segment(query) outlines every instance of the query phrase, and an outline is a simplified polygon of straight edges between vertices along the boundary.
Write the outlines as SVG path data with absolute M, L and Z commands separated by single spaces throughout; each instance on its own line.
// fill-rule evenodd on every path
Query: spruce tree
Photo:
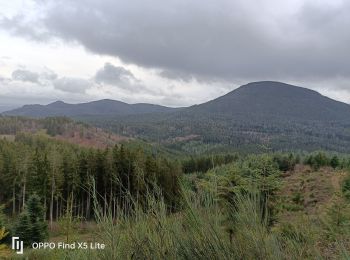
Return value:
M 27 209 L 29 217 L 31 228 L 31 236 L 33 241 L 39 242 L 46 238 L 48 233 L 47 230 L 47 225 L 44 219 L 44 210 L 39 197 L 35 194 L 29 197 L 27 204 Z
M 46 238 L 48 234 L 47 229 L 47 225 L 43 217 L 44 211 L 43 207 L 41 204 L 40 198 L 35 194 L 29 197 L 25 210 L 20 214 L 19 218 L 14 230 L 14 235 L 20 237 L 20 239 L 24 241 L 24 245 L 28 246 L 29 245 L 34 242 L 42 242 Z
M 23 211 L 20 215 L 17 223 L 14 229 L 14 236 L 18 236 L 20 239 L 24 241 L 24 245 L 27 246 L 29 246 L 33 241 L 31 235 L 31 226 L 28 213 L 27 211 Z

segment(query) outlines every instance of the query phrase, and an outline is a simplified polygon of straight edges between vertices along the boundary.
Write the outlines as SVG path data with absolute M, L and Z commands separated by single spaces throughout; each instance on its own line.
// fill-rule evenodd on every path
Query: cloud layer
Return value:
M 134 63 L 145 67 L 165 69 L 165 75 L 193 75 L 199 77 L 205 77 L 231 79 L 260 78 L 285 78 L 316 77 L 327 78 L 337 76 L 348 76 L 350 72 L 350 54 L 347 50 L 350 43 L 350 34 L 348 29 L 350 25 L 350 3 L 346 1 L 336 1 L 332 4 L 322 1 L 305 1 L 301 4 L 296 1 L 288 1 L 290 5 L 280 1 L 240 1 L 221 0 L 217 1 L 155 0 L 145 1 L 85 0 L 69 1 L 40 1 L 42 11 L 41 16 L 30 20 L 35 26 L 26 25 L 34 29 L 26 29 L 23 21 L 28 22 L 28 17 L 19 16 L 5 20 L 6 26 L 18 34 L 29 36 L 37 40 L 46 40 L 50 35 L 70 41 L 76 41 L 95 53 L 117 56 L 125 62 Z
M 280 80 L 322 90 L 328 93 L 339 90 L 350 93 L 350 29 L 350 2 L 343 0 L 290 0 L 286 1 L 270 0 L 263 1 L 253 0 L 210 0 L 206 1 L 168 0 L 127 1 L 115 0 L 58 0 L 37 0 L 32 10 L 20 10 L 15 16 L 3 16 L 0 20 L 0 28 L 24 38 L 44 43 L 56 40 L 84 46 L 88 51 L 100 55 L 107 55 L 119 59 L 125 64 L 133 64 L 146 70 L 158 71 L 158 86 L 163 82 L 169 83 L 167 88 L 155 88 L 152 81 L 137 77 L 129 70 L 124 67 L 107 63 L 88 79 L 80 79 L 69 76 L 52 79 L 53 89 L 74 93 L 93 93 L 98 96 L 98 90 L 114 93 L 115 89 L 135 94 L 143 93 L 146 100 L 153 95 L 155 100 L 160 97 L 166 99 L 175 96 L 171 85 L 187 84 L 195 89 L 194 84 L 201 83 L 205 91 L 209 90 L 206 84 L 219 89 L 231 82 L 231 86 L 257 80 Z M 17 70 L 12 74 L 12 79 L 30 82 L 40 81 L 43 76 L 23 70 Z M 191 94 L 182 88 L 184 94 Z

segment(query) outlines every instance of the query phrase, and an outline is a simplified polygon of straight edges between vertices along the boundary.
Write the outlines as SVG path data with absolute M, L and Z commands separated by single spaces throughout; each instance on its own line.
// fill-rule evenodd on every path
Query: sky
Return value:
M 152 103 L 175 107 L 197 104 L 213 99 L 249 82 L 264 80 L 276 80 L 316 90 L 322 94 L 350 104 L 350 1 L 342 0 L 190 0 L 126 0 L 0 0 L 0 111 L 26 104 L 46 104 L 60 99 L 70 104 L 108 98 L 131 103 Z

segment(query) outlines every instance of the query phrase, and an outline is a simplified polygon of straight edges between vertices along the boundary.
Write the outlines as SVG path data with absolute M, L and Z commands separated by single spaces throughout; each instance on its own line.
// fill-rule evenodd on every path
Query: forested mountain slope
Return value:
M 203 104 L 191 107 L 186 110 L 191 113 L 198 112 L 224 114 L 235 116 L 254 117 L 262 117 L 267 118 L 276 117 L 295 118 L 299 120 L 339 120 L 350 119 L 350 105 L 336 101 L 322 95 L 317 92 L 312 90 L 283 83 L 270 81 L 264 81 L 260 82 L 255 82 L 244 85 L 234 90 L 223 96 Z
M 186 146 L 190 140 L 205 145 L 225 146 L 231 149 L 254 151 L 260 150 L 315 150 L 319 149 L 334 150 L 342 152 L 350 150 L 350 105 L 333 100 L 311 90 L 277 82 L 265 81 L 247 84 L 221 97 L 203 104 L 197 105 L 170 113 L 158 115 L 153 114 L 143 115 L 95 117 L 91 116 L 79 117 L 79 119 L 111 130 L 117 133 L 134 137 L 159 142 L 171 146 L 179 148 L 182 139 Z
M 57 115 L 65 115 L 109 130 L 119 135 L 142 139 L 147 141 L 156 142 L 182 151 L 187 149 L 203 152 L 207 151 L 215 147 L 220 150 L 224 149 L 253 151 L 288 150 L 306 150 L 310 151 L 321 149 L 345 152 L 350 151 L 350 105 L 330 99 L 312 90 L 278 82 L 268 81 L 250 83 L 240 87 L 219 98 L 202 104 L 180 109 L 176 109 L 147 104 L 138 104 L 130 105 L 119 101 L 105 100 L 73 105 L 60 102 L 56 102 L 46 106 L 36 105 L 31 105 L 4 113 L 37 117 Z M 195 142 L 196 149 L 189 148 Z

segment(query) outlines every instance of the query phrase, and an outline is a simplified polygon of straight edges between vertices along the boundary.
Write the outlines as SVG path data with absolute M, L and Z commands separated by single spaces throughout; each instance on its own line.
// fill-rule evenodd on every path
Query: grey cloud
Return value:
M 52 33 L 46 30 L 46 29 L 43 25 L 41 20 L 27 20 L 27 17 L 22 13 L 10 18 L 8 18 L 0 15 L 0 29 L 6 30 L 12 33 L 21 37 L 27 38 L 39 41 L 47 41 L 52 37 Z
M 181 80 L 185 82 L 190 82 L 193 78 L 193 76 L 191 74 L 179 71 L 171 70 L 163 70 L 158 74 L 162 77 L 174 80 Z
M 263 6 L 259 1 L 233 1 L 227 0 L 213 1 L 159 0 L 141 1 L 131 0 L 127 2 L 111 0 L 100 1 L 94 0 L 80 0 L 74 1 L 62 0 L 60 1 L 47 1 L 46 14 L 35 22 L 39 29 L 34 32 L 27 30 L 25 34 L 32 34 L 33 38 L 41 39 L 44 27 L 47 34 L 67 40 L 79 42 L 92 52 L 120 57 L 125 62 L 134 63 L 145 67 L 156 68 L 170 72 L 162 75 L 186 74 L 200 77 L 253 80 L 258 79 L 307 79 L 308 77 L 329 78 L 339 75 L 349 77 L 350 71 L 350 54 L 347 49 L 350 44 L 349 21 L 350 3 L 345 1 L 329 9 L 329 4 L 308 4 L 293 12 L 277 14 L 265 11 L 264 7 L 271 6 L 284 7 L 277 1 L 266 1 Z M 6 21 L 11 29 L 16 23 L 20 24 L 19 29 L 23 28 L 20 18 L 15 18 L 20 21 L 10 20 Z
M 41 85 L 45 85 L 45 83 L 50 83 L 57 79 L 57 74 L 51 70 L 47 69 L 39 73 L 34 72 L 24 69 L 17 69 L 12 72 L 12 78 L 7 80 L 15 80 L 19 81 L 35 83 Z
M 12 78 L 13 80 L 17 80 L 27 82 L 38 83 L 39 81 L 39 74 L 37 73 L 22 69 L 18 69 L 12 72 Z
M 236 0 L 203 1 L 171 0 L 167 1 L 157 0 L 142 1 L 100 0 L 83 0 L 69 1 L 39 0 L 40 14 L 34 20 L 22 13 L 12 18 L 1 18 L 0 29 L 7 30 L 21 37 L 30 37 L 35 40 L 44 41 L 57 38 L 67 41 L 80 43 L 88 50 L 98 54 L 105 54 L 119 57 L 123 62 L 136 64 L 143 67 L 159 69 L 162 77 L 188 82 L 195 78 L 205 81 L 220 80 L 227 82 L 243 82 L 261 80 L 278 80 L 294 82 L 307 87 L 307 83 L 330 83 L 328 88 L 338 88 L 350 90 L 350 54 L 348 50 L 350 43 L 350 1 L 300 1 L 303 5 L 290 8 L 289 4 L 298 1 L 288 1 L 268 0 L 263 2 L 256 0 Z M 120 68 L 107 64 L 95 76 L 94 80 L 101 84 L 108 84 L 132 91 L 155 91 L 144 87 L 142 83 L 129 83 L 134 79 Z
M 53 86 L 57 89 L 65 92 L 76 93 L 85 93 L 86 89 L 88 89 L 91 85 L 91 83 L 87 80 L 78 78 L 64 77 L 62 78 L 60 78 L 53 81 Z
M 156 90 L 149 87 L 135 77 L 133 73 L 123 67 L 113 65 L 109 62 L 105 63 L 103 68 L 99 69 L 96 73 L 94 78 L 95 82 L 101 85 L 109 85 L 135 94 L 136 93 L 141 94 L 139 93 L 158 95 L 161 90 Z
M 136 80 L 136 79 L 132 73 L 128 70 L 124 68 L 119 66 L 115 66 L 110 63 L 105 63 L 104 67 L 97 71 L 96 75 L 95 76 L 95 81 L 98 83 L 104 83 L 113 85 L 117 85 L 122 83 L 129 82 L 132 80 Z
M 40 74 L 40 78 L 44 79 L 45 80 L 52 81 L 58 78 L 57 74 L 56 73 L 52 71 L 47 69 L 46 71 L 45 71 Z

